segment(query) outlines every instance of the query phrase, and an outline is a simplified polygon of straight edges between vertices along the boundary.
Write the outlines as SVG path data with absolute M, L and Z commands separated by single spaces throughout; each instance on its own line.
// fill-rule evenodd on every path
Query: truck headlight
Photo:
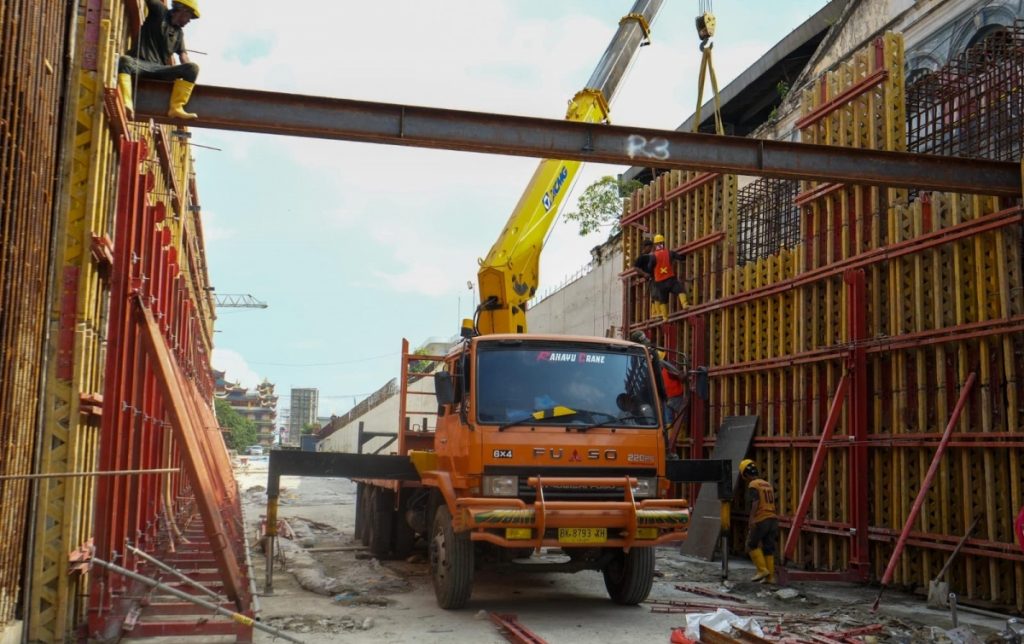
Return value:
M 657 486 L 657 477 L 649 477 L 647 478 L 638 478 L 635 486 L 633 486 L 633 496 L 637 498 L 650 498 L 656 496 Z
M 482 477 L 482 490 L 484 496 L 493 497 L 516 497 L 518 494 L 518 477 L 514 475 L 486 475 Z

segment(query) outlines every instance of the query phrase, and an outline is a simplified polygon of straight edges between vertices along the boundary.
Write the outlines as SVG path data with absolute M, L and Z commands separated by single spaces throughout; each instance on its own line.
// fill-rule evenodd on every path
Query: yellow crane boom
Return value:
M 536 292 L 539 282 L 539 259 L 545 238 L 581 165 L 579 161 L 546 159 L 541 161 L 497 240 L 481 263 L 478 275 L 480 302 L 478 310 L 477 331 L 483 333 L 526 333 L 526 304 Z M 640 46 L 648 42 L 651 24 L 664 0 L 637 0 L 630 12 L 620 20 L 619 28 L 587 84 L 569 103 L 566 120 L 597 123 L 608 119 L 609 105 L 628 67 Z

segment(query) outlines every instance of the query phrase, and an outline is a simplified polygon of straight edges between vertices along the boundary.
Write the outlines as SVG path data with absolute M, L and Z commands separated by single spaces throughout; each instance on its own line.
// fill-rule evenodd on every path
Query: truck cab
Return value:
M 616 603 L 637 604 L 647 597 L 654 577 L 654 546 L 684 540 L 689 517 L 686 500 L 669 498 L 671 485 L 665 474 L 665 436 L 653 357 L 645 346 L 617 339 L 537 335 L 495 334 L 468 338 L 445 358 L 443 370 L 435 376 L 439 415 L 432 450 L 410 454 L 430 498 L 421 525 L 429 527 L 428 540 L 432 575 L 439 605 L 454 609 L 468 602 L 474 569 L 488 565 L 535 565 L 537 553 L 556 554 L 550 567 L 559 571 L 602 570 L 609 595 Z

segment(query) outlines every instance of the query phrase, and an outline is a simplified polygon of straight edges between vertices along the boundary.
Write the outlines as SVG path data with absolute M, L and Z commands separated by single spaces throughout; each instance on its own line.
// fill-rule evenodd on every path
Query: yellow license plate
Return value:
M 607 528 L 558 528 L 558 537 L 559 543 L 604 543 L 607 539 Z

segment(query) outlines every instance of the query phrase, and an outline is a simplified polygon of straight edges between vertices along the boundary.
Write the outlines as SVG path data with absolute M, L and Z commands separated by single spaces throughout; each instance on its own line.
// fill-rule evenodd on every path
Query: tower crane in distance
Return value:
M 264 309 L 268 308 L 268 304 L 255 298 L 250 294 L 214 294 L 216 306 L 219 308 L 251 308 Z

